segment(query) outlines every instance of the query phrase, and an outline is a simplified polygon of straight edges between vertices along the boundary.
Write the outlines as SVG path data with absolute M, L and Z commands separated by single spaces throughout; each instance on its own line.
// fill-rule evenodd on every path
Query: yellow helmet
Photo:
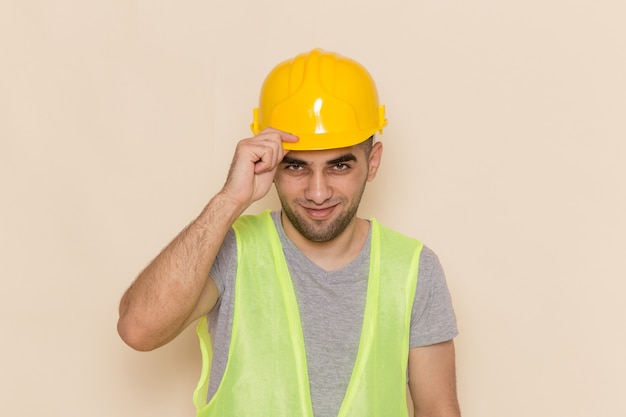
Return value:
M 316 150 L 348 147 L 362 142 L 386 126 L 385 107 L 379 104 L 377 90 L 373 79 L 364 67 L 355 61 L 335 53 L 315 49 L 278 64 L 269 74 L 264 81 L 260 94 L 259 107 L 254 109 L 251 129 L 255 135 L 268 126 L 300 136 L 299 141 L 294 143 L 283 143 L 284 149 L 295 150 Z

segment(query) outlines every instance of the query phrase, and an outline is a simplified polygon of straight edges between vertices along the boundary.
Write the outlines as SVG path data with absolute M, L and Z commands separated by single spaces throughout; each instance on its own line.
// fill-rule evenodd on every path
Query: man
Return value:
M 456 394 L 453 338 L 458 334 L 447 288 L 437 257 L 419 242 L 387 229 L 375 221 L 358 218 L 357 211 L 366 183 L 375 179 L 382 156 L 382 143 L 374 141 L 374 134 L 387 124 L 373 80 L 363 66 L 338 54 L 315 50 L 279 64 L 266 78 L 252 127 L 255 136 L 238 143 L 225 185 L 210 201 L 201 214 L 154 259 L 125 293 L 120 306 L 118 330 L 125 343 L 138 350 L 152 350 L 168 342 L 198 318 L 204 368 L 194 398 L 199 416 L 290 416 L 408 416 L 459 417 Z M 242 216 L 247 207 L 267 194 L 273 182 L 283 207 L 281 211 Z M 412 407 L 407 411 L 407 375 Z

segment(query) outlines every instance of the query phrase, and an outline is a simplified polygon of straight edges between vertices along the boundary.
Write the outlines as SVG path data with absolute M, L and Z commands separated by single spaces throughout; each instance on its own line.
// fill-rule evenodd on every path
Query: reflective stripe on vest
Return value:
M 197 329 L 201 344 L 203 363 L 202 373 L 194 397 L 198 417 L 235 417 L 248 416 L 271 417 L 313 417 L 304 342 L 298 305 L 279 237 L 268 210 L 256 216 L 242 216 L 233 226 L 237 240 L 238 265 L 235 288 L 234 312 L 229 356 L 224 375 L 215 395 L 207 405 L 207 394 L 212 351 L 206 318 L 201 319 Z M 338 416 L 342 417 L 407 416 L 406 397 L 406 382 L 411 314 L 416 286 L 421 243 L 384 227 L 372 219 L 370 262 L 367 295 L 359 347 L 353 371 Z

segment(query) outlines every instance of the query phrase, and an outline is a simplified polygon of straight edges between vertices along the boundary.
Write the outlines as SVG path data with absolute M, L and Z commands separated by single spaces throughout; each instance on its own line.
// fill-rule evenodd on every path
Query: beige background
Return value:
M 4 416 L 193 416 L 191 395 L 199 374 L 199 354 L 192 328 L 166 347 L 151 353 L 136 353 L 119 341 L 115 329 L 118 299 L 137 273 L 202 207 L 223 182 L 235 142 L 246 135 L 262 78 L 276 62 L 317 46 L 341 52 L 364 63 L 375 77 L 391 123 L 382 138 L 387 145 L 381 174 L 367 192 L 361 213 L 422 239 L 438 253 L 446 269 L 462 335 L 457 339 L 459 391 L 464 417 L 586 417 L 626 415 L 625 245 L 626 111 L 626 5 L 622 0 L 441 1 L 372 0 L 268 1 L 5 1 L 0 2 L 0 347 L 0 414 Z M 276 205 L 272 195 L 253 209 Z

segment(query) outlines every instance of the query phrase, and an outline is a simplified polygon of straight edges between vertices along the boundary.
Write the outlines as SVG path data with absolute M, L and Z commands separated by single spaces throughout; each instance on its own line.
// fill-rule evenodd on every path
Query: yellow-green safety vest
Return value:
M 211 364 L 212 348 L 206 317 L 202 318 L 197 328 L 203 360 L 201 376 L 194 394 L 197 417 L 313 417 L 304 341 L 299 310 L 289 271 L 277 231 L 268 210 L 258 215 L 241 216 L 233 225 L 237 244 L 238 267 L 236 274 L 232 331 L 228 360 L 222 380 L 213 398 L 207 404 L 207 394 Z M 372 220 L 369 274 L 366 301 L 359 347 L 351 377 L 337 417 L 407 416 L 406 387 L 411 312 L 416 288 L 420 253 L 423 246 L 420 242 L 393 231 Z

